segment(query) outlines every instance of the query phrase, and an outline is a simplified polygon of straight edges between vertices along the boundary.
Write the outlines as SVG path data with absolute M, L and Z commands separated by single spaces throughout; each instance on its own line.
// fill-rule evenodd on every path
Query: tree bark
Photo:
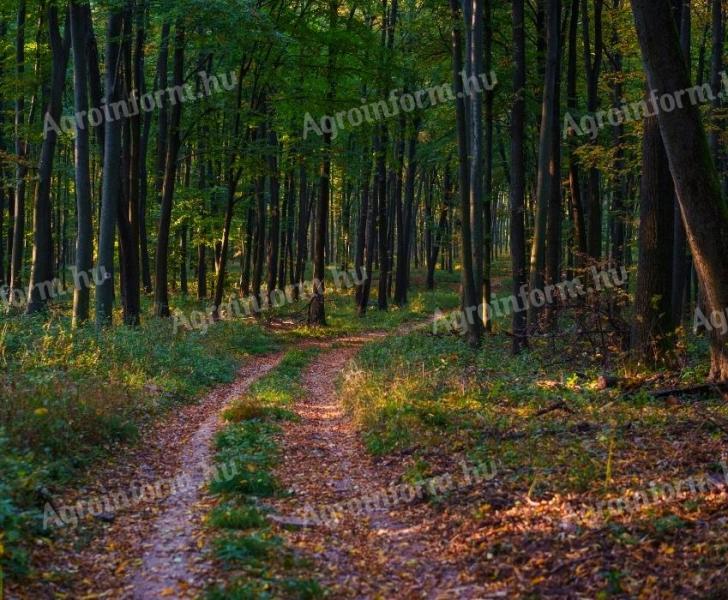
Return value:
M 514 100 L 511 117 L 511 175 L 510 198 L 510 243 L 512 262 L 513 295 L 517 298 L 526 285 L 525 212 L 525 132 L 526 106 L 525 102 L 526 70 L 524 0 L 513 0 L 512 16 L 514 65 L 513 84 Z M 515 356 L 528 346 L 527 329 L 527 315 L 525 311 L 513 311 L 512 320 L 513 335 L 512 340 L 512 352 Z
M 57 131 L 52 127 L 46 133 L 41 150 L 35 194 L 35 202 L 33 220 L 33 243 L 32 266 L 29 288 L 27 314 L 32 314 L 43 309 L 53 288 L 53 241 L 51 225 L 52 213 L 50 197 L 55 153 L 57 142 Z M 64 37 L 61 36 L 58 20 L 58 8 L 54 5 L 48 5 L 48 22 L 52 64 L 50 96 L 45 118 L 51 118 L 55 124 L 60 120 L 64 87 L 70 46 L 70 28 L 67 11 L 66 13 Z
M 640 204 L 639 255 L 634 317 L 631 346 L 635 357 L 648 359 L 653 366 L 665 360 L 672 343 L 669 337 L 673 329 L 671 306 L 672 266 L 672 252 L 674 187 L 656 116 L 644 118 Z
M 589 13 L 586 0 L 582 0 L 583 35 L 584 57 L 587 85 L 587 111 L 592 114 L 596 112 L 599 104 L 598 87 L 603 55 L 602 18 L 603 0 L 594 0 L 594 44 L 592 48 Z M 588 222 L 587 240 L 589 257 L 595 260 L 600 260 L 602 252 L 602 212 L 600 192 L 600 174 L 597 168 L 592 166 L 588 169 L 587 188 Z
M 722 197 L 717 171 L 713 163 L 705 134 L 697 107 L 688 103 L 672 112 L 658 111 L 658 120 L 685 225 L 688 241 L 705 294 L 706 309 L 722 313 L 728 305 L 728 264 L 724 261 L 728 253 L 728 207 Z M 655 89 L 658 95 L 671 94 L 691 86 L 683 58 L 675 25 L 665 0 L 632 0 L 633 13 L 650 89 Z M 728 335 L 714 328 L 711 335 L 712 378 L 717 379 L 728 379 Z
M 462 61 L 462 45 L 459 24 L 461 20 L 458 0 L 450 0 L 452 20 L 452 60 L 454 89 L 456 97 L 456 125 L 458 144 L 459 163 L 460 207 L 462 228 L 461 235 L 462 267 L 462 305 L 465 312 L 466 339 L 469 345 L 474 348 L 480 345 L 482 333 L 482 319 L 478 317 L 479 293 L 480 285 L 476 286 L 473 261 L 472 234 L 470 218 L 470 185 L 468 167 L 468 130 L 466 122 L 466 109 L 461 74 L 463 70 Z
M 174 188 L 177 172 L 177 164 L 180 145 L 180 127 L 182 107 L 182 102 L 176 102 L 172 108 L 169 126 L 169 139 L 167 145 L 167 155 L 165 161 L 165 171 L 160 214 L 160 220 L 156 254 L 155 285 L 155 295 L 154 312 L 157 317 L 170 317 L 168 283 L 169 241 L 174 192 Z M 184 57 L 185 31 L 179 20 L 176 25 L 174 48 L 174 86 L 181 86 L 184 82 Z
M 530 263 L 530 290 L 543 290 L 546 261 L 546 240 L 549 205 L 554 192 L 553 187 L 558 184 L 559 175 L 556 171 L 556 156 L 554 150 L 554 138 L 556 134 L 553 115 L 556 110 L 560 43 L 560 0 L 548 0 L 547 9 L 547 52 L 543 93 L 541 123 L 539 142 L 535 225 L 532 244 Z M 528 312 L 529 324 L 533 325 L 537 323 L 540 312 L 536 306 L 530 306 Z
M 278 138 L 276 132 L 270 127 L 268 133 L 268 163 L 270 199 L 270 227 L 267 242 L 267 255 L 268 271 L 267 288 L 268 302 L 272 304 L 277 280 L 280 237 L 280 183 L 278 169 Z
M 96 288 L 96 324 L 98 328 L 111 325 L 114 295 L 114 282 L 113 275 L 115 234 L 120 188 L 121 136 L 121 122 L 117 119 L 106 119 L 104 129 L 104 158 L 97 266 L 100 281 Z M 113 9 L 109 15 L 105 55 L 106 59 L 105 96 L 107 106 L 120 98 L 121 78 L 121 49 L 119 41 L 122 29 L 123 10 Z
M 25 198 L 27 167 L 26 159 L 28 150 L 27 143 L 22 137 L 25 103 L 24 97 L 22 93 L 16 98 L 15 107 L 15 153 L 17 157 L 15 193 L 13 217 L 12 246 L 10 256 L 10 268 L 9 279 L 11 292 L 20 291 L 22 284 L 22 277 L 25 229 Z M 19 79 L 23 77 L 25 69 L 25 51 L 26 0 L 19 0 L 17 14 L 16 53 L 16 74 Z

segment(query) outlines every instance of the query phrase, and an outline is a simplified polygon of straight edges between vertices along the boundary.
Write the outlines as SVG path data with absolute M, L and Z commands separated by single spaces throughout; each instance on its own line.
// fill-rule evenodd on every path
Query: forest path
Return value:
M 307 394 L 296 403 L 294 410 L 301 419 L 287 425 L 281 439 L 282 459 L 275 476 L 291 494 L 273 502 L 277 521 L 290 530 L 285 533 L 286 545 L 298 552 L 313 558 L 317 568 L 316 579 L 337 598 L 471 598 L 454 563 L 447 559 L 446 547 L 449 541 L 437 525 L 441 522 L 428 502 L 395 502 L 370 511 L 344 512 L 338 523 L 306 523 L 312 507 L 319 515 L 324 506 L 371 496 L 402 482 L 404 466 L 398 459 L 378 460 L 371 457 L 361 442 L 359 433 L 346 412 L 336 389 L 336 380 L 364 343 L 373 339 L 374 334 L 338 339 L 336 348 L 318 355 L 304 373 L 302 382 Z
M 220 426 L 222 409 L 245 393 L 253 383 L 274 368 L 280 361 L 282 354 L 254 358 L 243 366 L 233 384 L 216 389 L 207 396 L 202 404 L 210 407 L 209 413 L 191 434 L 181 450 L 181 465 L 178 473 L 188 477 L 184 489 L 166 499 L 150 533 L 142 542 L 144 553 L 139 567 L 134 576 L 131 591 L 134 600 L 150 600 L 167 596 L 177 598 L 195 597 L 206 586 L 211 567 L 202 549 L 204 544 L 198 541 L 202 528 L 201 520 L 206 512 L 204 505 L 210 499 L 205 492 L 214 451 L 213 437 Z
M 52 543 L 39 550 L 39 559 L 44 565 L 44 575 L 5 591 L 9 599 L 96 598 L 133 599 L 192 598 L 210 584 L 211 570 L 203 549 L 201 522 L 212 500 L 205 490 L 213 457 L 213 438 L 220 424 L 222 410 L 280 362 L 283 352 L 269 355 L 246 357 L 233 382 L 214 388 L 197 403 L 180 406 L 140 431 L 141 441 L 131 446 L 118 449 L 110 460 L 95 467 L 81 487 L 68 488 L 53 498 L 56 507 L 73 507 L 79 502 L 93 504 L 92 499 L 101 499 L 97 504 L 108 506 L 104 499 L 111 499 L 118 510 L 81 518 L 78 526 L 55 529 Z M 125 498 L 120 506 L 117 498 Z

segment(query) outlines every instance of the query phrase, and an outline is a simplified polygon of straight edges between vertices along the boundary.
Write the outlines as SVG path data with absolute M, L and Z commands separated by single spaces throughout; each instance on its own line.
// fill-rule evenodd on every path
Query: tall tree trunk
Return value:
M 678 327 L 682 321 L 683 315 L 684 297 L 686 289 L 686 283 L 690 278 L 691 260 L 687 252 L 687 242 L 684 224 L 680 212 L 680 208 L 675 196 L 674 209 L 674 219 L 673 261 L 672 270 L 673 274 L 671 307 L 673 312 L 672 321 Z M 691 78 L 691 52 L 690 48 L 691 42 L 691 9 L 690 0 L 677 0 L 680 10 L 675 17 L 679 16 L 681 45 L 688 72 L 688 77 Z
M 494 203 L 493 186 L 494 119 L 494 92 L 491 88 L 485 91 L 484 115 L 485 119 L 485 166 L 483 219 L 484 225 L 484 247 L 483 298 L 486 303 L 490 302 L 492 292 L 491 271 L 492 273 Z M 484 49 L 485 53 L 484 72 L 489 76 L 493 69 L 493 3 L 486 1 L 484 16 Z M 485 314 L 485 328 L 487 332 L 492 332 L 492 320 Z
M 97 266 L 99 278 L 104 277 L 96 288 L 96 327 L 111 326 L 114 295 L 114 284 L 113 273 L 115 233 L 120 190 L 121 135 L 122 131 L 120 119 L 107 119 L 105 123 L 104 140 L 104 158 Z M 105 56 L 106 61 L 105 96 L 107 105 L 119 100 L 121 88 L 121 48 L 119 39 L 122 31 L 123 10 L 113 9 L 109 15 Z
M 625 265 L 626 226 L 628 217 L 626 204 L 627 200 L 627 180 L 625 170 L 625 154 L 623 141 L 624 129 L 623 122 L 613 126 L 613 137 L 615 149 L 615 153 L 613 165 L 616 181 L 613 189 L 611 247 L 610 257 L 612 265 L 618 269 Z M 622 102 L 623 95 L 622 72 L 622 55 L 619 49 L 619 38 L 616 28 L 612 35 L 612 45 L 615 49 L 612 58 L 614 77 L 614 82 L 612 86 L 612 100 L 614 109 L 618 109 Z M 621 0 L 613 0 L 613 7 L 615 11 L 620 8 Z
M 594 44 L 592 48 L 589 13 L 586 0 L 582 0 L 583 37 L 584 57 L 587 85 L 587 110 L 591 115 L 597 111 L 599 103 L 598 86 L 603 56 L 602 17 L 603 0 L 594 0 Z M 602 212 L 600 192 L 600 174 L 597 168 L 593 166 L 588 169 L 587 188 L 588 222 L 587 240 L 589 256 L 594 260 L 600 260 L 602 252 Z
M 123 124 L 124 130 L 122 150 L 122 182 L 118 213 L 120 268 L 123 316 L 124 323 L 130 326 L 139 325 L 141 308 L 140 303 L 139 218 L 139 151 L 141 132 L 141 122 L 138 109 L 131 111 Z M 139 97 L 135 82 L 136 74 L 132 65 L 132 25 L 134 21 L 134 0 L 127 0 L 125 12 L 122 43 L 122 49 L 124 69 L 124 100 L 128 102 L 131 97 Z
M 323 147 L 319 183 L 320 187 L 316 215 L 315 241 L 313 262 L 314 292 L 309 308 L 308 317 L 308 324 L 326 325 L 324 288 L 325 270 L 325 253 L 328 225 L 331 176 L 331 147 L 332 137 L 329 129 L 323 136 Z M 335 87 L 335 52 L 333 40 L 329 40 L 327 72 L 328 87 L 326 99 L 326 105 L 330 108 L 334 107 Z M 329 0 L 329 31 L 334 31 L 337 19 L 338 3 L 334 0 Z
M 538 157 L 538 171 L 536 201 L 536 214 L 530 262 L 530 288 L 532 292 L 543 289 L 546 263 L 546 240 L 549 205 L 553 194 L 553 186 L 558 184 L 559 175 L 556 171 L 557 160 L 554 151 L 554 138 L 556 134 L 553 115 L 556 110 L 560 43 L 560 0 L 547 0 L 547 52 L 543 93 L 541 122 Z M 537 306 L 530 306 L 528 313 L 529 324 L 533 325 L 537 323 L 540 312 Z
M 452 61 L 454 89 L 456 97 L 456 122 L 459 162 L 460 207 L 462 228 L 461 235 L 462 267 L 462 304 L 465 312 L 466 336 L 468 344 L 472 347 L 479 347 L 482 334 L 482 321 L 478 316 L 479 295 L 480 286 L 476 285 L 473 261 L 473 257 L 470 203 L 470 185 L 468 167 L 468 130 L 466 120 L 466 103 L 464 98 L 461 74 L 463 70 L 462 61 L 462 46 L 460 28 L 460 8 L 457 0 L 450 0 L 452 19 Z
M 138 211 L 141 267 L 141 276 L 144 292 L 148 294 L 152 292 L 152 288 L 147 219 L 148 181 L 147 158 L 153 111 L 147 111 L 144 116 L 142 129 L 139 144 L 138 161 L 139 183 L 139 206 Z M 145 26 L 145 10 L 146 4 L 142 0 L 142 5 L 137 16 L 137 33 L 135 45 L 135 84 L 140 95 L 144 95 L 146 91 L 146 84 L 144 74 L 144 48 L 146 31 Z
M 223 299 L 225 285 L 230 233 L 237 189 L 242 173 L 242 167 L 235 166 L 238 154 L 236 150 L 237 144 L 233 143 L 230 148 L 226 167 L 227 199 L 222 241 L 213 302 L 213 315 L 215 319 L 219 318 L 219 309 Z M 240 135 L 241 123 L 242 85 L 244 64 L 241 63 L 237 84 L 234 125 L 232 133 L 232 139 L 235 143 Z
M 672 345 L 669 336 L 673 329 L 671 308 L 673 211 L 674 187 L 656 116 L 645 118 L 642 140 L 642 171 L 640 197 L 639 257 L 635 303 L 635 316 L 633 324 L 631 346 L 635 357 L 648 358 L 653 365 L 662 361 Z
M 22 279 L 25 227 L 25 198 L 27 167 L 26 161 L 28 149 L 27 142 L 22 139 L 25 103 L 22 92 L 17 95 L 15 105 L 15 153 L 17 157 L 14 207 L 13 214 L 12 246 L 10 256 L 10 268 L 9 279 L 11 292 L 20 291 L 22 284 Z M 19 80 L 23 77 L 25 69 L 25 38 L 26 16 L 26 0 L 19 0 L 17 14 L 16 53 L 16 74 Z
M 569 142 L 569 186 L 571 206 L 571 215 L 573 231 L 575 262 L 577 268 L 582 267 L 587 253 L 587 244 L 582 195 L 581 190 L 579 162 L 576 150 L 578 146 L 574 130 L 568 130 Z M 569 41 L 567 75 L 567 108 L 570 114 L 575 114 L 577 109 L 577 79 L 576 75 L 577 65 L 576 57 L 577 53 L 577 35 L 580 0 L 571 0 L 571 15 L 569 29 Z
M 254 249 L 254 258 L 252 284 L 252 292 L 258 301 L 263 303 L 264 298 L 261 297 L 261 289 L 265 257 L 266 217 L 266 209 L 264 189 L 264 179 L 260 176 L 256 182 L 255 196 L 256 200 L 256 224 L 255 235 L 253 243 Z M 264 128 L 261 132 L 263 138 L 266 136 Z
M 525 102 L 526 68 L 524 0 L 513 0 L 512 16 L 513 34 L 513 60 L 514 64 L 513 85 L 514 100 L 511 117 L 511 175 L 510 198 L 510 243 L 512 262 L 513 295 L 517 298 L 525 287 L 527 274 L 526 268 L 525 203 L 525 132 L 526 106 Z M 512 320 L 513 337 L 512 351 L 515 356 L 528 346 L 527 329 L 527 315 L 525 311 L 513 311 Z
M 375 133 L 373 145 L 374 160 L 377 162 L 377 166 L 370 195 L 369 188 L 371 157 L 365 156 L 366 163 L 365 172 L 365 190 L 368 201 L 365 219 L 366 227 L 365 234 L 364 280 L 357 292 L 357 314 L 361 317 L 365 316 L 368 306 L 373 274 L 374 256 L 377 249 L 377 217 L 378 213 L 377 198 L 382 188 L 379 184 L 379 157 L 381 150 L 381 144 L 379 135 Z M 362 211 L 365 208 L 362 203 Z
M 365 146 L 362 157 L 363 167 L 361 182 L 360 202 L 357 227 L 355 256 L 354 261 L 354 268 L 358 280 L 364 275 L 368 277 L 369 273 L 364 269 L 364 263 L 365 251 L 367 247 L 367 227 L 369 220 L 370 205 L 371 161 L 371 152 L 370 147 Z M 358 312 L 361 311 L 363 293 L 363 289 L 366 284 L 366 279 L 356 284 L 355 299 Z
M 483 176 L 484 157 L 483 138 L 483 100 L 480 94 L 471 91 L 466 110 L 469 120 L 469 150 L 470 162 L 469 185 L 470 223 L 472 230 L 473 276 L 478 304 L 488 305 L 484 295 L 484 287 L 483 274 L 484 270 Z M 471 8 L 465 13 L 469 18 L 468 29 L 470 41 L 468 50 L 467 65 L 468 76 L 476 80 L 483 71 L 483 63 L 485 51 L 484 40 L 484 0 L 466 0 Z M 480 318 L 484 325 L 488 320 L 488 315 L 483 313 Z
M 33 220 L 33 244 L 32 267 L 29 288 L 27 314 L 32 314 L 43 309 L 48 299 L 49 293 L 53 288 L 53 240 L 51 226 L 52 213 L 50 196 L 57 135 L 55 128 L 50 128 L 46 133 L 41 150 L 35 194 L 35 202 Z M 61 36 L 58 20 L 58 8 L 54 5 L 48 5 L 48 21 L 52 66 L 50 96 L 45 118 L 57 123 L 60 119 L 70 44 L 70 24 L 66 12 L 64 37 Z
M 270 203 L 270 225 L 267 248 L 268 277 L 267 282 L 268 301 L 272 304 L 274 297 L 273 293 L 276 288 L 280 238 L 280 183 L 278 169 L 278 136 L 271 126 L 268 133 L 268 160 Z
M 167 155 L 165 161 L 165 172 L 160 213 L 160 220 L 156 254 L 155 285 L 155 305 L 154 312 L 157 317 L 170 317 L 168 282 L 169 241 L 175 180 L 176 181 L 178 156 L 180 145 L 180 127 L 182 107 L 181 102 L 176 102 L 172 108 L 169 126 L 169 139 L 167 145 Z M 175 27 L 174 56 L 174 86 L 182 86 L 184 82 L 184 56 L 185 34 L 181 21 L 178 21 Z
M 400 301 L 406 305 L 410 281 L 410 260 L 412 253 L 413 240 L 415 233 L 416 210 L 415 203 L 415 181 L 417 173 L 417 158 L 416 149 L 420 126 L 420 118 L 418 114 L 413 121 L 412 128 L 408 142 L 406 180 L 404 195 L 403 236 L 402 248 L 403 252 L 403 259 L 397 270 L 401 296 Z M 403 273 L 400 278 L 400 267 Z
M 545 279 L 548 284 L 555 285 L 559 281 L 561 274 L 562 210 L 561 171 L 561 147 L 558 132 L 560 124 L 561 73 L 561 37 L 560 33 L 561 11 L 561 5 L 560 0 L 549 2 L 549 11 L 554 10 L 555 16 L 549 12 L 548 62 L 555 60 L 555 80 L 553 86 L 553 101 L 551 107 L 551 155 L 549 185 L 548 216 L 546 236 L 547 240 L 547 246 L 545 260 Z M 556 323 L 556 306 L 548 305 L 547 311 L 549 327 L 554 327 Z
M 294 299 L 299 300 L 299 284 L 303 282 L 305 275 L 305 259 L 307 244 L 307 233 L 309 225 L 311 201 L 309 201 L 308 190 L 307 174 L 305 162 L 303 155 L 298 157 L 299 163 L 299 197 L 298 220 L 296 251 L 295 269 L 294 278 Z
M 155 167 L 155 189 L 159 203 L 163 192 L 163 186 L 165 179 L 165 163 L 168 153 L 167 144 L 171 138 L 168 114 L 168 103 L 163 94 L 159 110 Z M 170 23 L 166 20 L 162 26 L 161 37 L 157 67 L 155 90 L 165 90 L 168 85 L 168 59 L 169 51 Z
M 712 312 L 723 312 L 728 304 L 728 265 L 724 259 L 728 254 L 728 207 L 722 196 L 717 171 L 713 163 L 697 106 L 689 104 L 672 112 L 658 111 L 658 120 L 686 229 L 688 241 L 705 294 L 706 309 Z M 665 0 L 631 0 L 640 45 L 650 88 L 660 96 L 689 88 L 690 82 L 683 58 L 675 25 Z M 712 377 L 716 379 L 728 379 L 728 333 L 715 328 L 711 333 Z

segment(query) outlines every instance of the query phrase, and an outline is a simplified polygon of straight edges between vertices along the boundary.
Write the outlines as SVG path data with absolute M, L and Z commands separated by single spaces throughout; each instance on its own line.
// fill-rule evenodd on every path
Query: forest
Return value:
M 0 599 L 241 599 L 728 598 L 728 110 L 727 1 L 709 0 L 0 0 Z

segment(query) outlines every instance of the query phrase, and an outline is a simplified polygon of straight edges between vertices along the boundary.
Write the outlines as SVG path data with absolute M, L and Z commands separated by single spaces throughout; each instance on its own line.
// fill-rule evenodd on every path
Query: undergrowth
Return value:
M 116 326 L 98 332 L 91 324 L 73 330 L 68 317 L 58 312 L 35 316 L 3 316 L 0 321 L 0 504 L 0 564 L 12 575 L 22 575 L 28 568 L 25 548 L 35 536 L 40 535 L 38 509 L 44 505 L 39 490 L 65 484 L 82 475 L 84 468 L 110 453 L 121 444 L 134 443 L 141 427 L 164 414 L 169 408 L 194 401 L 202 391 L 218 383 L 232 381 L 238 366 L 245 356 L 270 351 L 277 342 L 259 326 L 238 321 L 221 322 L 204 334 L 180 330 L 174 333 L 172 321 L 144 318 L 139 328 Z
M 306 565 L 286 550 L 281 539 L 275 535 L 269 525 L 261 499 L 282 493 L 272 473 L 277 460 L 277 448 L 275 436 L 280 430 L 277 422 L 297 418 L 291 409 L 293 403 L 304 391 L 300 383 L 301 374 L 314 355 L 314 351 L 291 350 L 286 353 L 279 365 L 252 385 L 247 394 L 233 403 L 223 414 L 229 424 L 216 437 L 216 463 L 220 466 L 235 464 L 234 475 L 225 479 L 217 478 L 210 481 L 210 490 L 219 496 L 219 502 L 209 515 L 208 524 L 217 531 L 214 548 L 216 558 L 230 574 L 230 580 L 226 585 L 208 590 L 207 600 L 225 600 L 275 598 L 320 598 L 323 592 L 316 581 L 304 576 L 290 577 L 291 573 L 303 573 Z

